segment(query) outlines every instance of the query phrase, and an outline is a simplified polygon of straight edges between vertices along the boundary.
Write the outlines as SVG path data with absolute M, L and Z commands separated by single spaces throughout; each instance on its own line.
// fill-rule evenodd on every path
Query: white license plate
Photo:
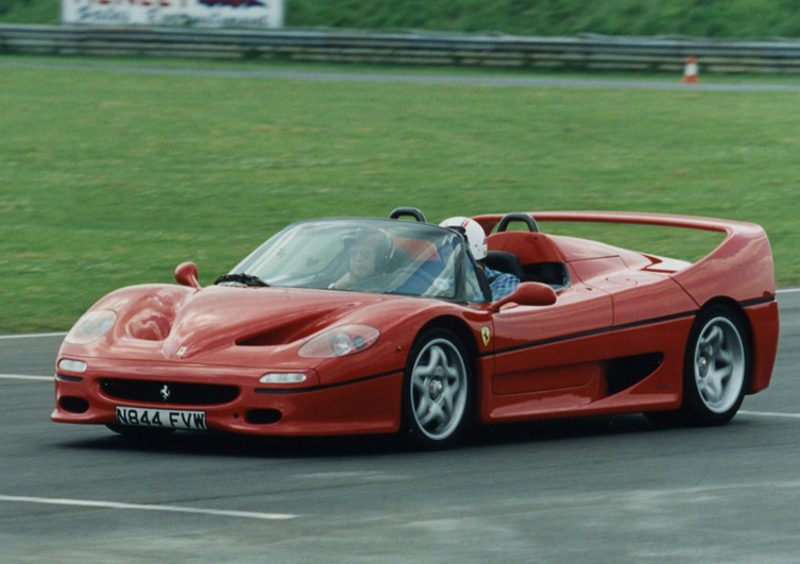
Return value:
M 156 427 L 176 429 L 207 430 L 205 412 L 200 411 L 154 409 L 116 406 L 116 422 L 122 425 Z

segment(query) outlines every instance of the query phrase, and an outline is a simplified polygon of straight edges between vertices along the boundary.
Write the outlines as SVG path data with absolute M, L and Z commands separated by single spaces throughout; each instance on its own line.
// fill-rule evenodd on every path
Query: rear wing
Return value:
M 662 226 L 719 232 L 725 235 L 723 241 L 707 255 L 688 268 L 671 276 L 700 306 L 715 297 L 724 296 L 739 302 L 775 297 L 774 267 L 771 250 L 766 233 L 760 226 L 752 223 L 690 216 L 632 212 L 552 212 L 528 212 L 524 214 L 541 221 L 624 224 Z M 488 235 L 503 220 L 504 214 L 491 214 L 474 217 Z

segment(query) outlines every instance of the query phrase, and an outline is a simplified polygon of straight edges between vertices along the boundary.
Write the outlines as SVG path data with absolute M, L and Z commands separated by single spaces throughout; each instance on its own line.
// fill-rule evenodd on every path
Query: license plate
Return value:
M 116 406 L 116 420 L 118 424 L 134 426 L 156 427 L 174 429 L 207 430 L 205 412 L 200 411 L 154 409 Z

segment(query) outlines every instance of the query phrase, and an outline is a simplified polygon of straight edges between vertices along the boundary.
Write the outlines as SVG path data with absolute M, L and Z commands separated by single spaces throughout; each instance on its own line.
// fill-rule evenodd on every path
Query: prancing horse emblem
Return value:
M 481 328 L 481 335 L 484 346 L 488 346 L 489 343 L 491 338 L 491 332 L 489 327 L 485 326 Z
M 160 394 L 161 396 L 165 402 L 168 401 L 169 398 L 171 394 L 171 392 L 167 385 L 164 385 L 162 389 L 161 387 Z

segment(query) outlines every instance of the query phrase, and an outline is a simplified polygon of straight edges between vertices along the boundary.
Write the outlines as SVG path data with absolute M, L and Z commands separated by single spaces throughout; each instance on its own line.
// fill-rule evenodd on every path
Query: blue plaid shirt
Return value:
M 511 274 L 496 271 L 484 266 L 484 272 L 491 288 L 493 302 L 498 300 L 508 295 L 514 291 L 520 283 L 520 279 Z

